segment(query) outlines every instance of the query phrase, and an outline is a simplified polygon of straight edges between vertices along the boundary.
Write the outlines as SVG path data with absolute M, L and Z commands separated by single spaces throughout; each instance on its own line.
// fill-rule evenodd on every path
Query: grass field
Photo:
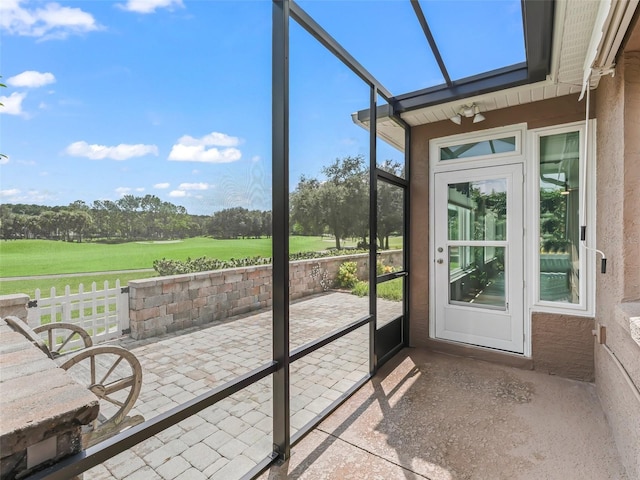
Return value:
M 117 277 L 124 283 L 131 280 L 156 276 L 156 272 L 131 272 L 116 274 L 91 275 L 91 272 L 104 272 L 120 270 L 152 269 L 154 260 L 163 258 L 183 260 L 205 256 L 225 260 L 244 257 L 261 256 L 267 257 L 271 255 L 271 238 L 254 239 L 218 240 L 202 237 L 197 237 L 178 242 L 164 243 L 135 242 L 120 244 L 72 243 L 43 240 L 0 241 L 0 294 L 25 293 L 32 297 L 36 288 L 49 289 L 53 286 L 59 291 L 69 284 L 74 292 L 80 283 L 88 287 L 95 280 L 100 286 L 105 279 L 114 282 Z M 335 242 L 328 238 L 291 236 L 290 241 L 290 251 L 294 252 L 323 250 L 335 246 Z M 87 276 L 54 278 L 44 280 L 13 280 L 9 277 L 67 274 L 71 273 L 87 273 Z M 392 248 L 401 243 L 401 239 L 392 239 Z M 355 242 L 347 242 L 344 246 L 354 246 Z

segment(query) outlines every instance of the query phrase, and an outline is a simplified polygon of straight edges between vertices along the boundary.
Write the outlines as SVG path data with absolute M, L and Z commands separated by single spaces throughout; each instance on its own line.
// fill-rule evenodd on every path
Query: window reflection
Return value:
M 515 152 L 516 148 L 516 136 L 481 141 L 443 147 L 440 150 L 440 160 L 446 160 L 459 159 L 479 156 L 501 154 L 499 153 Z
M 450 304 L 469 304 L 495 307 L 503 309 L 506 307 L 505 294 L 505 247 L 453 246 L 449 249 Z
M 492 179 L 454 184 L 449 184 L 448 207 L 449 230 L 448 235 L 449 240 L 456 240 L 463 241 L 468 240 L 501 241 L 506 240 L 506 215 L 507 211 L 506 198 L 506 179 Z
M 558 302 L 579 303 L 579 147 L 579 132 L 570 132 L 540 138 L 540 296 L 540 300 Z

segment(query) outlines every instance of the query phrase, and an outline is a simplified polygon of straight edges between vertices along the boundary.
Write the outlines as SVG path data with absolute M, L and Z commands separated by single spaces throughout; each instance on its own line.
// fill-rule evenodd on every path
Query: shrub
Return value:
M 202 257 L 194 259 L 189 258 L 185 261 L 177 260 L 172 260 L 164 258 L 153 262 L 153 268 L 162 276 L 192 273 L 222 269 L 244 267 L 260 265 L 268 265 L 272 263 L 270 257 L 261 257 L 260 256 L 237 259 L 232 259 L 225 261 L 207 257 Z M 321 252 L 303 252 L 293 253 L 289 255 L 289 261 L 313 259 L 334 256 L 351 255 L 359 253 L 367 253 L 367 250 L 349 250 L 343 249 Z
M 393 301 L 402 301 L 402 279 L 397 279 L 386 282 L 377 285 L 377 297 L 380 298 Z M 367 281 L 358 281 L 351 291 L 352 294 L 362 297 L 369 295 L 369 286 Z
M 185 261 L 163 259 L 154 261 L 153 267 L 161 276 L 191 273 L 214 270 L 271 264 L 271 259 L 257 256 L 246 258 L 236 259 L 232 258 L 226 261 L 205 257 L 193 259 L 189 258 Z
M 363 297 L 368 295 L 369 288 L 368 287 L 368 282 L 364 281 L 358 281 L 351 291 L 351 293 L 360 297 Z
M 381 261 L 377 261 L 376 266 L 376 272 L 378 276 L 385 274 L 392 273 L 396 271 L 396 270 L 393 266 L 389 265 L 383 265 L 385 264 Z
M 336 280 L 336 284 L 340 287 L 352 289 L 356 285 L 358 281 L 357 274 L 357 263 L 349 261 L 350 262 L 345 262 L 340 265 Z

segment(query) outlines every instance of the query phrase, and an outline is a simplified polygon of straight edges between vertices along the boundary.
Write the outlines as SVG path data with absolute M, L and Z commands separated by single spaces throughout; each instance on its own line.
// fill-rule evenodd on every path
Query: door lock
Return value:
M 440 264 L 442 264 L 443 263 L 443 259 L 441 258 L 439 259 L 437 259 L 437 263 Z

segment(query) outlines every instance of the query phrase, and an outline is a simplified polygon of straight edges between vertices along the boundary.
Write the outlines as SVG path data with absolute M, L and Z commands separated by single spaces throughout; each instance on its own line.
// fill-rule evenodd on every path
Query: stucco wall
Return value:
M 459 126 L 448 120 L 412 128 L 411 159 L 411 212 L 410 299 L 411 345 L 428 347 L 437 350 L 525 367 L 538 368 L 548 372 L 580 379 L 593 379 L 593 340 L 590 333 L 593 328 L 593 318 L 573 317 L 550 314 L 536 314 L 532 320 L 532 333 L 535 344 L 532 362 L 517 356 L 429 339 L 429 270 L 431 263 L 429 252 L 429 140 L 441 137 L 522 123 L 526 123 L 529 129 L 568 123 L 584 120 L 585 101 L 578 102 L 577 94 L 489 112 L 485 115 L 487 119 L 478 125 L 468 121 Z M 573 336 L 564 331 L 562 326 L 568 327 L 567 321 L 577 332 Z M 595 116 L 595 106 L 590 113 L 591 118 Z
M 598 275 L 596 322 L 606 327 L 606 345 L 595 344 L 595 364 L 596 386 L 602 405 L 613 431 L 619 451 L 630 478 L 640 478 L 640 360 L 640 345 L 632 338 L 630 321 L 640 316 L 640 209 L 640 23 L 636 23 L 635 40 L 628 43 L 626 52 L 618 58 L 615 76 L 602 78 L 598 90 L 597 115 L 598 119 L 597 200 L 597 245 L 608 257 L 608 272 L 604 275 Z

